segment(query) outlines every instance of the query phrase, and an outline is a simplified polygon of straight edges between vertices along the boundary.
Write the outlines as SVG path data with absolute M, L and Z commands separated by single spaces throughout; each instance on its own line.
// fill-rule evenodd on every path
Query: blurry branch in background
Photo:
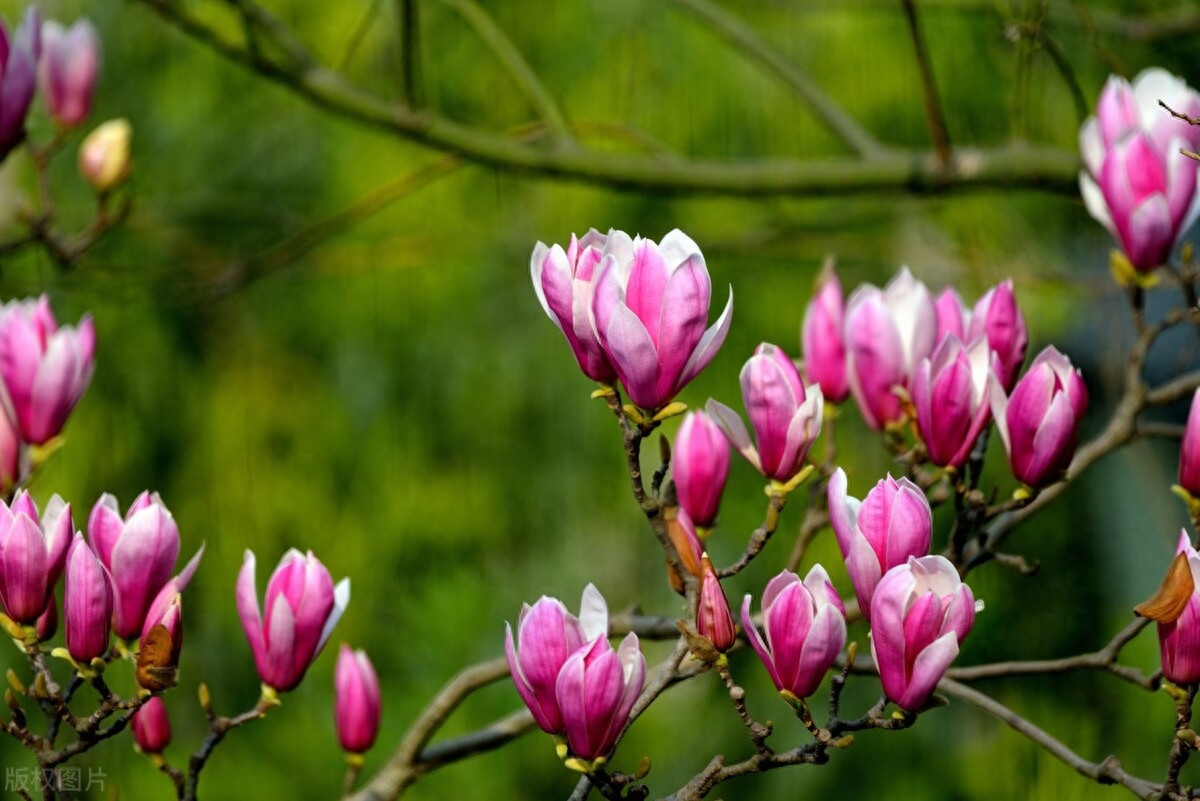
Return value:
M 768 45 L 753 28 L 711 0 L 671 0 L 692 14 L 725 40 L 732 49 L 749 60 L 757 62 L 770 74 L 784 82 L 797 97 L 809 106 L 832 133 L 857 155 L 866 158 L 880 156 L 886 148 L 878 141 L 822 90 L 808 73 Z
M 257 280 L 295 263 L 312 250 L 384 209 L 390 204 L 423 188 L 442 177 L 453 173 L 462 166 L 461 159 L 453 156 L 443 156 L 380 187 L 343 210 L 302 228 L 281 241 L 257 253 L 228 265 L 207 287 L 208 299 L 215 300 L 232 294 Z
M 677 0 L 721 30 L 734 51 L 744 53 L 782 79 L 860 156 L 810 158 L 760 157 L 729 161 L 683 157 L 672 159 L 641 153 L 611 153 L 580 147 L 554 147 L 561 137 L 539 142 L 522 142 L 482 126 L 457 122 L 430 108 L 416 108 L 402 98 L 383 97 L 361 88 L 340 72 L 319 63 L 284 22 L 249 0 L 233 0 L 196 4 L 172 0 L 140 0 L 172 24 L 229 59 L 261 73 L 334 114 L 369 125 L 468 161 L 506 170 L 607 186 L 669 193 L 680 192 L 744 196 L 793 194 L 837 196 L 873 192 L 936 192 L 959 189 L 1006 187 L 1073 193 L 1077 187 L 1078 156 L 1069 150 L 1042 146 L 957 149 L 951 171 L 943 170 L 937 152 L 880 147 L 800 71 L 762 45 L 747 27 L 727 13 L 699 0 Z M 470 1 L 453 0 L 452 6 L 466 17 L 500 60 L 552 132 L 575 130 L 576 122 L 565 120 L 524 60 L 490 18 Z M 240 37 L 210 17 L 222 8 L 233 11 L 242 31 Z M 401 42 L 406 92 L 410 90 L 414 43 Z
M 919 72 L 927 125 L 940 168 L 949 173 L 953 168 L 953 156 L 944 112 L 939 99 L 936 82 L 925 36 L 918 15 L 914 0 L 902 0 L 902 6 L 912 42 Z
M 62 231 L 58 226 L 58 214 L 49 176 L 50 165 L 54 157 L 63 150 L 64 138 L 60 131 L 51 141 L 40 147 L 31 142 L 26 142 L 26 149 L 33 163 L 37 181 L 37 200 L 35 206 L 23 208 L 19 214 L 19 223 L 25 230 L 10 238 L 0 240 L 0 258 L 12 255 L 33 246 L 41 247 L 61 271 L 68 271 L 99 241 L 111 230 L 121 225 L 128 217 L 133 207 L 133 197 L 130 191 L 119 191 L 128 169 L 111 186 L 102 180 L 98 182 L 86 171 L 84 177 L 95 191 L 96 205 L 91 220 L 80 230 L 73 234 Z M 94 135 L 85 139 L 82 147 L 84 151 L 98 138 Z

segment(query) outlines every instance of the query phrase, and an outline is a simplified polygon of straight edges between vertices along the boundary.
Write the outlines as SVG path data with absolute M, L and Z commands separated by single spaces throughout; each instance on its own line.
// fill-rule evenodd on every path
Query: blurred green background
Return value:
M 244 548 L 258 553 L 260 587 L 285 548 L 311 549 L 354 587 L 351 607 L 306 681 L 263 721 L 234 732 L 212 757 L 200 787 L 208 799 L 327 799 L 339 794 L 343 770 L 331 719 L 334 646 L 343 640 L 369 651 L 384 685 L 383 731 L 365 771 L 380 767 L 424 702 L 462 666 L 501 655 L 504 623 L 544 593 L 575 607 L 583 585 L 594 581 L 614 608 L 678 615 L 654 541 L 627 491 L 618 430 L 533 296 L 527 263 L 533 244 L 610 226 L 656 238 L 679 226 L 704 249 L 719 306 L 734 286 L 734 326 L 720 355 L 680 398 L 695 407 L 712 395 L 740 408 L 736 372 L 760 340 L 798 351 L 798 329 L 821 258 L 835 252 L 847 292 L 861 281 L 884 282 L 905 262 L 935 291 L 952 282 L 971 304 L 986 288 L 1011 275 L 1031 326 L 1031 354 L 1053 341 L 1083 367 L 1094 400 L 1084 436 L 1102 427 L 1131 326 L 1107 269 L 1108 236 L 1073 195 L 1004 191 L 917 197 L 897 192 L 859 197 L 726 199 L 624 192 L 465 166 L 409 194 L 295 260 L 242 285 L 239 264 L 434 159 L 428 150 L 332 117 L 195 44 L 138 3 L 41 2 L 45 17 L 93 19 L 106 47 L 92 122 L 125 115 L 134 125 L 136 212 L 73 272 L 63 275 L 39 252 L 4 261 L 0 279 L 4 299 L 48 291 L 61 321 L 93 312 L 99 339 L 95 381 L 66 429 L 67 444 L 31 487 L 40 504 L 56 491 L 73 503 L 78 526 L 102 491 L 115 492 L 124 507 L 144 488 L 158 489 L 180 523 L 186 555 L 207 542 L 205 562 L 187 594 L 181 685 L 167 697 L 176 737 L 166 756 L 179 766 L 204 736 L 195 687 L 206 681 L 222 714 L 252 706 L 259 686 L 232 600 Z M 616 0 L 538 4 L 487 0 L 486 6 L 572 118 L 640 127 L 682 154 L 721 158 L 842 156 L 842 148 L 788 92 L 671 4 Z M 1014 533 L 1008 547 L 1044 564 L 1031 579 L 989 564 L 970 579 L 987 606 L 958 663 L 1061 656 L 1101 647 L 1159 582 L 1185 517 L 1174 497 L 1175 444 L 1141 442 L 1099 464 L 1065 498 Z M 728 799 L 894 795 L 930 799 L 1092 799 L 1100 790 L 995 720 L 957 703 L 902 733 L 868 732 L 827 764 L 728 782 L 713 795 Z M 927 138 L 914 58 L 898 3 L 727 1 L 777 50 L 804 67 L 866 127 L 890 144 L 924 148 Z M 1013 136 L 1019 38 L 996 10 L 1027 20 L 1040 3 L 920 3 L 954 144 L 998 146 Z M 1109 677 L 1077 674 L 982 685 L 1091 760 L 1116 751 L 1131 772 L 1161 781 L 1172 734 L 1173 704 Z M 675 790 L 719 752 L 734 760 L 753 751 L 715 675 L 670 691 L 632 729 L 613 765 L 631 771 L 648 754 L 655 797 Z M 528 107 L 476 36 L 442 3 L 420 4 L 425 99 L 454 118 L 501 129 L 530 120 Z M 317 54 L 366 85 L 392 93 L 396 62 L 393 8 L 382 2 L 270 1 Z M 1074 4 L 1054 0 L 1047 25 L 1092 103 L 1108 74 L 1162 64 L 1197 85 L 1194 32 L 1182 26 L 1146 41 L 1081 23 Z M 497 752 L 431 773 L 408 793 L 414 799 L 566 798 L 576 779 L 558 764 L 549 738 L 536 732 Z M 1079 124 L 1069 90 L 1043 50 L 1034 53 L 1023 123 L 1029 140 L 1074 149 Z M 91 798 L 170 798 L 170 786 L 121 736 L 72 763 L 104 773 Z M 762 480 L 737 461 L 711 549 L 718 563 L 732 561 L 763 514 Z M 836 432 L 852 495 L 860 496 L 892 466 L 877 438 L 849 413 Z M 755 716 L 777 721 L 776 748 L 807 740 L 750 653 L 731 660 Z M 472 696 L 443 733 L 464 734 L 520 707 L 507 680 Z M 735 604 L 780 569 L 802 514 L 792 507 L 768 552 L 726 588 Z M 74 173 L 75 135 L 53 175 L 64 224 L 82 224 L 92 203 Z M 9 209 L 32 190 L 30 165 L 22 153 L 0 171 L 0 197 Z M 1152 369 L 1162 378 L 1196 359 L 1187 337 L 1160 346 Z M 832 536 L 824 533 L 810 553 L 849 591 Z M 877 682 L 852 679 L 843 711 L 862 711 L 879 695 Z M 1124 655 L 1147 672 L 1157 667 L 1157 643 L 1147 632 Z M 1177 11 L 1179 3 L 1129 3 L 1082 10 L 1091 14 Z M 0 766 L 34 764 L 11 740 L 0 740 Z M 991 479 L 1008 493 L 1013 481 L 993 449 Z M 32 133 L 44 141 L 50 125 L 38 106 Z M 24 5 L 7 0 L 0 8 L 11 23 Z M 115 667 L 112 683 L 128 689 L 127 668 Z M 1158 419 L 1183 421 L 1184 408 L 1162 411 Z M 668 646 L 646 644 L 651 662 Z M 16 651 L 0 663 L 22 669 Z M 850 636 L 868 647 L 861 623 Z

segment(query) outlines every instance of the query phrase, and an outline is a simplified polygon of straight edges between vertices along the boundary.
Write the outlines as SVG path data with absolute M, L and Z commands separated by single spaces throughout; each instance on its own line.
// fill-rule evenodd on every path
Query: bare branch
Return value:
M 549 92 L 513 43 L 483 8 L 473 0 L 442 0 L 442 2 L 461 16 L 488 46 L 519 89 L 549 128 L 553 136 L 564 143 L 569 141 L 571 137 L 565 117 Z
M 999 719 L 1084 776 L 1102 784 L 1118 784 L 1127 788 L 1140 798 L 1148 801 L 1162 792 L 1164 786 L 1127 774 L 1116 756 L 1110 756 L 1098 763 L 1087 761 L 1053 736 L 987 695 L 950 678 L 944 678 L 938 685 L 939 691 L 962 700 Z
M 868 132 L 846 113 L 844 109 L 825 93 L 810 75 L 800 67 L 790 62 L 760 38 L 749 25 L 710 0 L 673 0 L 680 6 L 708 25 L 738 52 L 757 62 L 771 74 L 783 81 L 795 95 L 803 100 L 832 133 L 854 152 L 863 157 L 875 157 L 886 149 Z
M 918 16 L 914 0 L 902 0 L 902 5 L 914 48 L 920 76 L 927 123 L 930 135 L 938 161 L 938 167 L 949 172 L 953 157 L 944 113 L 939 99 L 927 43 Z
M 1133 620 L 1103 648 L 1098 651 L 1059 659 L 1003 662 L 967 667 L 950 668 L 945 676 L 960 681 L 972 681 L 991 678 L 1025 675 L 1040 675 L 1064 673 L 1082 669 L 1106 671 L 1145 689 L 1153 691 L 1159 687 L 1159 674 L 1147 676 L 1136 669 L 1117 664 L 1116 660 L 1121 649 L 1148 625 L 1150 621 L 1144 617 Z
M 350 120 L 377 127 L 407 139 L 478 163 L 515 171 L 600 185 L 668 193 L 701 193 L 740 196 L 770 195 L 845 195 L 885 191 L 924 192 L 1011 187 L 1033 188 L 1073 195 L 1077 193 L 1078 157 L 1073 151 L 1044 147 L 1015 147 L 957 150 L 951 171 L 937 153 L 891 150 L 876 158 L 768 159 L 728 162 L 700 159 L 664 159 L 652 155 L 538 147 L 503 135 L 452 121 L 431 110 L 418 111 L 360 89 L 338 73 L 315 64 L 295 38 L 282 32 L 279 25 L 260 21 L 271 15 L 257 6 L 251 17 L 288 58 L 274 61 L 267 52 L 251 53 L 246 45 L 218 32 L 179 0 L 141 0 L 171 23 L 229 59 L 257 71 L 320 106 Z M 249 0 L 238 0 L 239 7 L 249 7 Z

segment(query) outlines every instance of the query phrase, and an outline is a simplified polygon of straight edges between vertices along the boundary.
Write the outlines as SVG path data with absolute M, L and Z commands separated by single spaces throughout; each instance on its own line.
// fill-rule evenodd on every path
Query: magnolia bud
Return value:
M 128 120 L 122 118 L 104 122 L 92 131 L 81 144 L 79 152 L 79 170 L 84 179 L 100 194 L 108 193 L 122 184 L 127 178 L 131 170 L 130 146 L 132 127 Z

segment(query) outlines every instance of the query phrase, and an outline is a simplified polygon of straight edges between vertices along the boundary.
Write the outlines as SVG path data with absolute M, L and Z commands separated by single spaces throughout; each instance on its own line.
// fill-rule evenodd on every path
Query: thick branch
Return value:
M 698 159 L 664 159 L 653 155 L 601 153 L 583 149 L 552 149 L 517 141 L 510 137 L 455 122 L 429 110 L 415 110 L 360 89 L 340 74 L 297 57 L 298 42 L 290 38 L 277 44 L 288 56 L 286 62 L 276 62 L 215 30 L 177 0 L 140 0 L 177 27 L 233 61 L 256 70 L 317 105 L 350 120 L 377 127 L 404 138 L 478 163 L 513 171 L 614 187 L 669 193 L 683 192 L 741 196 L 774 195 L 837 196 L 885 191 L 941 192 L 953 189 L 1027 188 L 1077 194 L 1078 156 L 1072 151 L 1043 147 L 957 150 L 952 170 L 946 171 L 935 153 L 895 151 L 868 160 L 848 158 L 818 159 L 763 158 L 733 162 Z M 272 36 L 282 36 L 277 27 L 272 28 Z

